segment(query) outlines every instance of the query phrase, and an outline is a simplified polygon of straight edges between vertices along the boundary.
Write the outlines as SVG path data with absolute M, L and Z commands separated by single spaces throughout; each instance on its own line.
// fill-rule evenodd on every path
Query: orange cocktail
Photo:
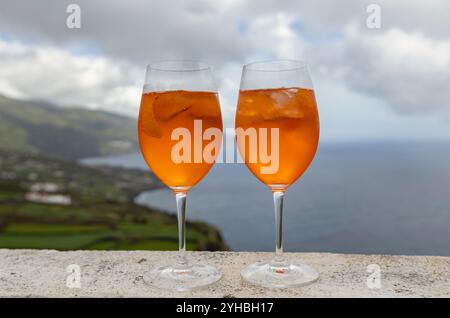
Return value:
M 177 91 L 154 92 L 144 93 L 142 97 L 138 125 L 139 140 L 143 157 L 155 175 L 165 184 L 174 190 L 187 190 L 199 182 L 211 168 L 214 162 L 203 157 L 203 152 L 210 142 L 203 137 L 204 132 L 210 128 L 215 128 L 222 131 L 222 118 L 217 93 L 213 92 L 191 91 L 175 90 Z M 188 132 L 191 140 L 185 140 L 188 146 L 178 151 L 186 153 L 175 153 L 180 137 L 173 133 L 181 128 Z M 181 156 L 187 160 L 179 161 L 173 156 Z M 213 152 L 213 157 L 218 156 L 216 148 Z
M 293 87 L 287 88 L 240 90 L 236 118 L 236 127 L 244 130 L 255 129 L 258 141 L 256 149 L 251 149 L 251 140 L 242 141 L 238 136 L 237 141 L 240 153 L 251 172 L 261 181 L 274 190 L 283 190 L 293 183 L 304 173 L 314 157 L 318 145 L 319 135 L 319 118 L 313 90 Z M 278 154 L 271 153 L 273 159 L 278 161 L 278 168 L 264 173 L 264 168 L 268 164 L 261 159 L 261 148 L 265 142 L 268 150 L 278 151 Z M 273 128 L 278 130 L 277 134 L 270 133 Z

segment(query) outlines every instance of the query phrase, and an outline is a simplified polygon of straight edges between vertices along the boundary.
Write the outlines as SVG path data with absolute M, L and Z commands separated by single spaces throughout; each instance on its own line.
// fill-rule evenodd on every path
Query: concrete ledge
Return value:
M 47 250 L 4 250 L 0 251 L 0 297 L 7 297 L 450 297 L 450 257 L 354 255 L 319 253 L 287 253 L 287 257 L 312 265 L 320 272 L 321 278 L 314 284 L 296 289 L 270 290 L 251 286 L 240 279 L 240 269 L 251 262 L 271 257 L 271 253 L 213 252 L 196 252 L 188 253 L 190 258 L 197 261 L 207 262 L 220 268 L 224 274 L 222 280 L 210 287 L 192 292 L 170 292 L 155 289 L 143 284 L 142 273 L 158 265 L 170 263 L 176 259 L 176 252 L 154 252 L 138 251 L 134 252 L 84 251 L 62 252 Z M 366 283 L 370 274 L 366 269 L 369 264 L 377 264 L 381 270 L 381 289 L 369 289 Z M 65 282 L 69 274 L 67 267 L 72 264 L 79 264 L 81 271 L 81 288 L 68 288 Z

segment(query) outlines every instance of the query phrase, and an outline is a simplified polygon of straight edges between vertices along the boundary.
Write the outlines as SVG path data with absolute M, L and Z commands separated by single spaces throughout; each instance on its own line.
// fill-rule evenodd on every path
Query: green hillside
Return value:
M 48 103 L 11 99 L 0 95 L 0 149 L 25 153 L 33 153 L 73 160 L 81 158 L 105 155 L 124 152 L 129 152 L 137 149 L 136 126 L 136 120 L 131 118 L 99 111 L 77 108 L 58 107 Z
M 10 99 L 0 95 L 0 248 L 28 248 L 69 250 L 84 249 L 107 250 L 176 250 L 178 245 L 177 221 L 176 216 L 154 208 L 140 206 L 134 203 L 134 199 L 140 192 L 162 186 L 149 171 L 145 171 L 104 166 L 88 167 L 77 163 L 76 159 L 137 150 L 136 120 L 104 112 L 75 108 L 64 108 L 45 103 Z M 187 236 L 187 247 L 193 250 L 228 250 L 217 228 L 202 222 L 189 222 Z
M 0 248 L 27 248 L 69 250 L 84 249 L 107 250 L 176 250 L 178 246 L 177 217 L 154 208 L 140 206 L 134 203 L 135 194 L 161 186 L 150 173 L 144 173 L 140 170 L 105 167 L 88 167 L 62 160 L 0 151 Z M 217 228 L 202 222 L 194 221 L 187 224 L 187 245 L 190 250 L 228 250 Z M 52 184 L 58 189 L 56 195 L 63 195 L 71 198 L 71 203 L 66 205 L 37 202 L 28 198 L 29 194 L 33 192 L 33 187 L 40 183 Z

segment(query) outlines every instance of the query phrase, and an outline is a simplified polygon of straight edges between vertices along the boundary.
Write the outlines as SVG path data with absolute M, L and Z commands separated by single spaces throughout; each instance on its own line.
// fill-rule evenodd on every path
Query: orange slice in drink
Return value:
M 150 93 L 148 94 L 143 94 L 141 102 L 142 119 L 141 123 L 141 128 L 143 132 L 147 135 L 158 138 L 162 136 L 162 132 L 160 127 L 155 117 L 154 110 L 154 100 L 156 96 Z
M 197 92 L 195 95 L 195 101 L 192 102 L 192 105 L 189 111 L 191 115 L 196 118 L 208 117 L 209 118 L 216 118 L 221 116 L 220 109 L 217 105 L 218 105 L 218 99 L 216 94 L 209 93 L 205 92 Z
M 192 101 L 186 92 L 180 91 L 179 93 L 169 92 L 158 93 L 154 101 L 154 109 L 155 115 L 157 119 L 163 121 L 167 121 L 173 118 L 179 114 L 183 112 L 188 110 L 192 105 Z

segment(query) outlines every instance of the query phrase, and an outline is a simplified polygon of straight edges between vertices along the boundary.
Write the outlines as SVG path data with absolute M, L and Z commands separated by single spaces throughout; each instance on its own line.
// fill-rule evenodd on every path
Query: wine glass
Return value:
M 160 266 L 145 274 L 144 281 L 154 286 L 162 288 L 182 291 L 211 284 L 220 279 L 222 275 L 216 268 L 205 264 L 193 264 L 188 261 L 186 253 L 185 215 L 186 199 L 189 190 L 194 186 L 206 175 L 213 165 L 220 149 L 222 137 L 222 120 L 217 90 L 214 83 L 211 68 L 202 62 L 190 61 L 165 61 L 148 65 L 140 107 L 138 126 L 138 132 L 141 151 L 146 162 L 153 173 L 175 193 L 178 222 L 179 250 L 178 264 Z
M 287 188 L 297 180 L 306 170 L 313 159 L 318 146 L 319 134 L 319 117 L 311 80 L 305 63 L 292 60 L 275 60 L 247 64 L 243 68 L 235 122 L 237 145 L 243 161 L 252 173 L 272 191 L 275 216 L 276 247 L 274 260 L 258 262 L 247 267 L 241 272 L 241 276 L 247 281 L 257 285 L 274 288 L 281 288 L 308 284 L 318 279 L 319 275 L 314 269 L 306 265 L 287 261 L 283 256 L 282 222 L 283 218 L 283 201 Z

